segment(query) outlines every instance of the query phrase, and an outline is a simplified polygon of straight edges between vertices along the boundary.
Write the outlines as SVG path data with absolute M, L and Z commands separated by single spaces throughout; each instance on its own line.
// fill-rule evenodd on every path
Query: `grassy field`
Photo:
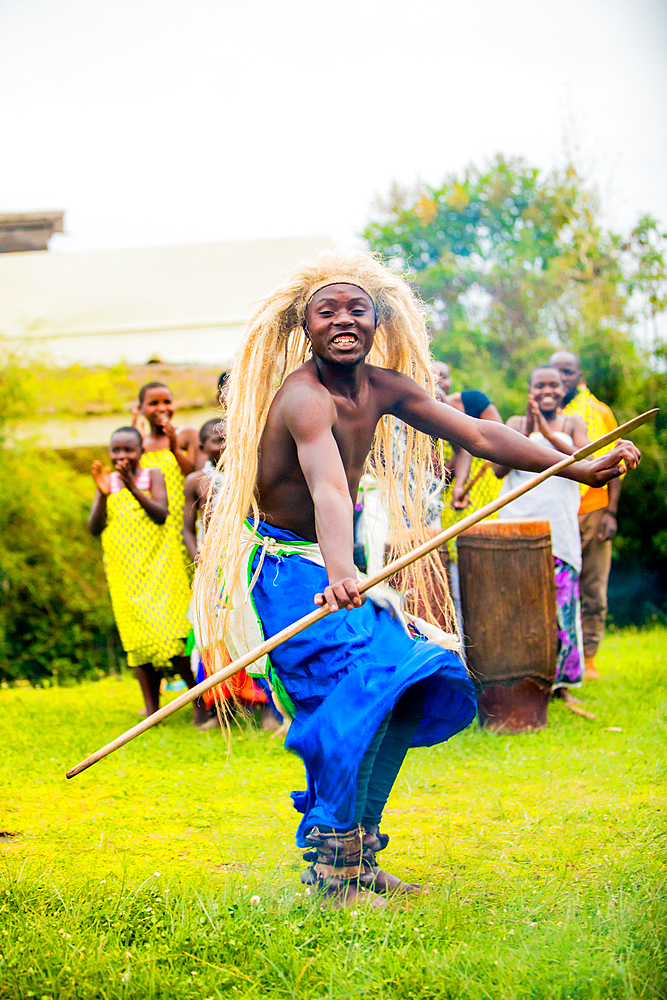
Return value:
M 304 866 L 292 841 L 296 821 L 287 792 L 303 786 L 302 764 L 251 726 L 236 732 L 230 757 L 219 734 L 200 734 L 184 711 L 69 783 L 64 770 L 135 722 L 140 692 L 130 676 L 67 689 L 5 689 L 0 691 L 1 829 L 14 835 L 0 839 L 0 1000 L 128 1000 L 245 997 L 426 1000 L 545 1000 L 667 997 L 666 799 L 667 631 L 609 635 L 599 661 L 605 680 L 585 687 L 583 697 L 596 722 L 575 716 L 559 703 L 552 705 L 548 730 L 525 737 L 483 734 L 476 724 L 446 745 L 410 754 L 389 805 L 383 828 L 393 839 L 382 860 L 391 871 L 432 884 L 430 895 L 383 911 L 323 912 L 313 899 L 301 895 L 297 872 Z

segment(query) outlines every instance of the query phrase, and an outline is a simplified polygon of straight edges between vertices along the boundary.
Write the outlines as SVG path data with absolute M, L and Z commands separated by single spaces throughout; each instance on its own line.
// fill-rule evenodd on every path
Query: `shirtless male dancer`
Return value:
M 223 454 L 224 490 L 205 537 L 197 586 L 198 617 L 207 619 L 208 634 L 220 636 L 233 656 L 312 610 L 313 601 L 335 612 L 275 649 L 262 665 L 278 700 L 293 719 L 285 743 L 304 760 L 309 790 L 291 793 L 296 809 L 304 814 L 296 838 L 312 865 L 301 879 L 325 894 L 334 905 L 385 904 L 379 893 L 414 892 L 420 888 L 378 869 L 375 855 L 389 840 L 379 829 L 384 806 L 408 749 L 442 742 L 467 726 L 475 716 L 474 690 L 463 663 L 445 636 L 418 620 L 410 625 L 379 596 L 361 595 L 353 558 L 353 506 L 369 454 L 374 457 L 373 471 L 387 492 L 394 522 L 409 520 L 406 549 L 423 539 L 414 496 L 396 492 L 397 470 L 391 469 L 390 417 L 406 423 L 407 462 L 417 470 L 428 460 L 432 436 L 453 441 L 476 456 L 535 473 L 553 465 L 554 453 L 499 423 L 473 419 L 434 398 L 427 333 L 419 304 L 404 280 L 366 253 L 326 254 L 301 266 L 255 313 L 233 365 L 227 412 L 227 451 Z M 599 460 L 574 464 L 563 475 L 597 486 L 636 466 L 640 454 L 632 443 L 624 442 Z M 210 594 L 230 595 L 218 610 L 215 627 Z M 210 666 L 214 668 L 216 642 L 209 643 Z

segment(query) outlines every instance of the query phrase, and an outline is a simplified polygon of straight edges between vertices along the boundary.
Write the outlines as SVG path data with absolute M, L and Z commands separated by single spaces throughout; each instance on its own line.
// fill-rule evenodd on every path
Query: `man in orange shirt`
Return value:
M 582 551 L 582 567 L 580 578 L 581 609 L 585 664 L 584 679 L 599 679 L 600 675 L 595 667 L 594 658 L 604 635 L 607 609 L 607 585 L 611 565 L 612 541 L 617 529 L 617 512 L 622 480 L 617 479 L 600 489 L 583 486 L 579 517 Z M 550 364 L 559 370 L 566 390 L 563 405 L 563 414 L 581 414 L 587 427 L 589 439 L 593 441 L 617 426 L 617 422 L 610 408 L 591 394 L 583 380 L 579 355 L 566 351 L 558 351 L 551 356 Z M 603 454 L 608 448 L 596 454 Z

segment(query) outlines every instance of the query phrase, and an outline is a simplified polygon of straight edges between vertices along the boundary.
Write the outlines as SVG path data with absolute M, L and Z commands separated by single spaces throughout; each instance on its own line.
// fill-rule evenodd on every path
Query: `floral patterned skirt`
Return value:
M 580 609 L 579 572 L 561 559 L 554 557 L 559 652 L 558 656 L 554 689 L 561 687 L 577 687 L 581 685 L 584 667 L 583 642 Z

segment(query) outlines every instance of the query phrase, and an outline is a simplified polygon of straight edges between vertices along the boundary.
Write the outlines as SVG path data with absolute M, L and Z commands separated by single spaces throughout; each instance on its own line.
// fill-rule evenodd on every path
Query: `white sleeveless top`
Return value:
M 553 555 L 566 562 L 579 572 L 582 562 L 578 515 L 580 500 L 580 488 L 577 482 L 554 476 L 524 495 L 506 505 L 499 513 L 501 519 L 520 520 L 541 518 L 550 522 Z M 535 477 L 534 473 L 513 470 L 504 478 L 500 496 Z M 529 434 L 529 439 L 554 450 L 561 457 L 566 457 L 557 451 L 539 431 Z M 564 432 L 555 432 L 565 442 L 572 444 L 572 438 Z

